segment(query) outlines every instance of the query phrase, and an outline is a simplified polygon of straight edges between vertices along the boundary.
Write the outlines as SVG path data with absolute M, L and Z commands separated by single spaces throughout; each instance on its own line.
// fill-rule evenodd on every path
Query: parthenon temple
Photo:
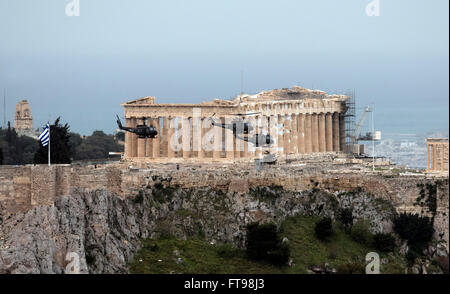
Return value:
M 338 152 L 343 150 L 345 143 L 345 114 L 347 110 L 346 103 L 350 97 L 343 95 L 330 95 L 322 91 L 295 86 L 289 89 L 285 88 L 280 90 L 264 91 L 254 95 L 241 94 L 232 100 L 215 99 L 197 104 L 155 104 L 155 97 L 146 97 L 121 104 L 124 108 L 126 127 L 135 127 L 145 122 L 158 130 L 156 138 L 141 138 L 130 132 L 125 133 L 125 160 L 162 160 L 229 161 L 249 160 L 262 157 L 266 154 L 275 154 L 279 156 L 289 156 L 295 154 Z M 211 121 L 230 126 L 243 119 L 254 127 L 248 135 L 234 133 L 232 128 L 213 126 Z M 250 138 L 258 134 L 269 135 L 272 140 L 269 144 L 257 145 L 243 137 Z M 250 114 L 242 117 L 235 114 Z

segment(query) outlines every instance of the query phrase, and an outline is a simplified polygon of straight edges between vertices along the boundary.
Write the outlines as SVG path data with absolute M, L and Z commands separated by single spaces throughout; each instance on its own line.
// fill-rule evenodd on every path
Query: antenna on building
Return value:
M 244 81 L 243 70 L 241 70 L 241 89 L 240 93 L 241 97 L 243 94 L 243 85 Z
M 375 171 L 375 142 L 374 138 L 375 134 L 374 121 L 374 103 L 372 103 L 371 123 L 372 131 L 372 171 Z
M 3 106 L 4 110 L 4 122 L 3 122 L 5 129 L 6 127 L 6 88 L 4 88 L 4 102 L 3 104 L 4 108 Z

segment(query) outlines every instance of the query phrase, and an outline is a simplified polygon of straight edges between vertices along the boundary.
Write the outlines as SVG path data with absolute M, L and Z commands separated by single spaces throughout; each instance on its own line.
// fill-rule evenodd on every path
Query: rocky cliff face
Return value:
M 360 190 L 349 192 L 326 192 L 317 188 L 298 192 L 286 191 L 280 186 L 261 186 L 257 188 L 250 188 L 248 192 L 237 192 L 231 187 L 226 189 L 210 188 L 181 188 L 170 183 L 170 179 L 155 178 L 146 188 L 141 190 L 137 195 L 122 199 L 103 190 L 86 193 L 74 191 L 72 195 L 58 197 L 52 206 L 40 206 L 26 212 L 10 216 L 0 214 L 0 273 L 64 273 L 68 261 L 65 260 L 67 253 L 74 252 L 80 257 L 80 272 L 85 273 L 126 273 L 128 264 L 139 247 L 141 239 L 156 236 L 160 234 L 173 234 L 183 238 L 194 235 L 202 235 L 208 240 L 213 240 L 232 243 L 236 246 L 243 246 L 245 242 L 245 229 L 247 224 L 254 221 L 273 221 L 279 224 L 285 217 L 301 213 L 334 216 L 339 207 L 352 207 L 355 215 L 369 219 L 372 224 L 372 231 L 389 231 L 395 210 L 389 202 L 375 198 Z

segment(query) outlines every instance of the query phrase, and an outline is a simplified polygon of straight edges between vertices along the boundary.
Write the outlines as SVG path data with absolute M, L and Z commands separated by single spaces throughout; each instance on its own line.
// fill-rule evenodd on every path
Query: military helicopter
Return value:
M 235 135 L 237 136 L 235 137 L 237 138 L 247 142 L 251 143 L 255 145 L 255 147 L 267 147 L 273 144 L 274 142 L 273 138 L 268 134 L 254 134 L 252 137 Z
M 145 124 L 146 120 L 147 119 L 143 118 L 143 123 L 142 125 L 138 125 L 134 128 L 130 127 L 123 127 L 121 123 L 120 119 L 117 114 L 116 116 L 117 118 L 117 122 L 119 129 L 130 132 L 135 134 L 140 138 L 155 138 L 158 133 L 157 131 L 152 125 L 148 126 Z
M 210 117 L 211 124 L 214 126 L 218 126 L 223 128 L 232 130 L 234 135 L 235 135 L 239 132 L 244 132 L 242 133 L 247 134 L 253 130 L 253 126 L 249 123 L 244 121 L 244 119 L 237 120 L 233 120 L 230 124 L 222 123 L 218 123 L 213 120 L 215 113 Z M 259 114 L 259 112 L 253 112 L 255 113 L 251 113 L 241 114 L 243 113 L 232 114 L 240 117 L 245 116 Z

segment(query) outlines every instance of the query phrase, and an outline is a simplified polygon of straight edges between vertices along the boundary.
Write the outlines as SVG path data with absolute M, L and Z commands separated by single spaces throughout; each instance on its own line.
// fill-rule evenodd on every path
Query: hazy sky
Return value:
M 254 92 L 297 85 L 337 93 L 349 88 L 357 91 L 357 106 L 362 107 L 369 103 L 375 103 L 376 126 L 389 132 L 448 131 L 449 115 L 449 31 L 448 0 L 380 0 L 380 16 L 367 17 L 365 9 L 370 0 L 317 0 L 311 1 L 289 0 L 256 1 L 242 0 L 177 0 L 152 1 L 148 0 L 80 0 L 80 16 L 68 17 L 64 11 L 70 0 L 0 0 L 0 90 L 6 89 L 7 103 L 7 119 L 12 121 L 16 101 L 26 98 L 31 104 L 35 127 L 43 125 L 49 118 L 53 120 L 59 115 L 70 124 L 73 131 L 89 134 L 98 128 L 111 133 L 115 128 L 115 113 L 123 114 L 120 102 L 147 96 L 156 96 L 157 102 L 194 103 L 217 98 L 231 98 L 241 91 L 241 71 L 244 72 L 244 92 Z

